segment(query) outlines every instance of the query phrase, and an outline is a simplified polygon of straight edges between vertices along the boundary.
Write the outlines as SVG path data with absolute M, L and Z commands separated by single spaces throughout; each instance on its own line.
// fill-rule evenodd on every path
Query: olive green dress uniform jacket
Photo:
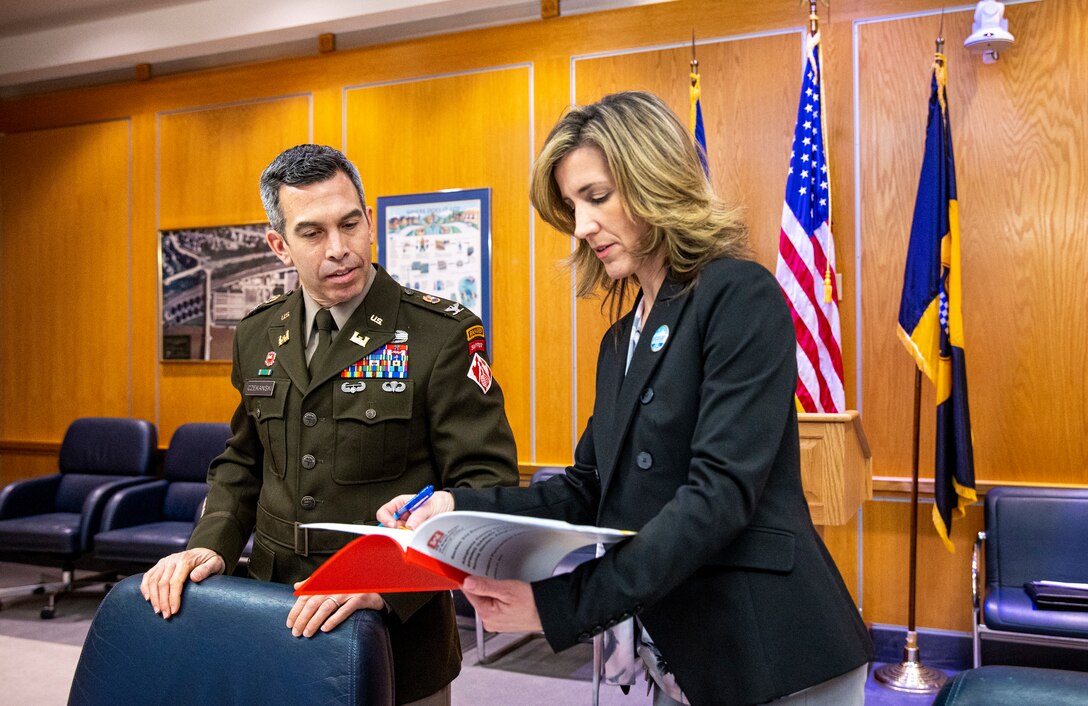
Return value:
M 301 289 L 261 305 L 240 322 L 235 336 L 232 382 L 243 396 L 231 422 L 232 436 L 225 451 L 210 464 L 208 500 L 188 546 L 212 548 L 234 567 L 252 531 L 256 534 L 248 571 L 255 579 L 291 583 L 307 578 L 326 558 L 355 537 L 345 533 L 299 530 L 299 522 L 373 522 L 378 508 L 397 494 L 415 493 L 430 483 L 437 487 L 480 487 L 517 484 L 516 449 L 498 384 L 491 382 L 487 392 L 469 373 L 482 367 L 474 358 L 483 341 L 479 318 L 457 304 L 402 288 L 377 265 L 371 289 L 334 340 L 322 365 L 311 375 L 305 358 L 304 307 Z M 385 617 L 393 646 L 396 702 L 411 702 L 440 690 L 460 672 L 461 654 L 450 593 L 392 593 L 383 596 L 391 612 Z M 341 372 L 394 341 L 407 346 L 407 377 L 341 377 Z

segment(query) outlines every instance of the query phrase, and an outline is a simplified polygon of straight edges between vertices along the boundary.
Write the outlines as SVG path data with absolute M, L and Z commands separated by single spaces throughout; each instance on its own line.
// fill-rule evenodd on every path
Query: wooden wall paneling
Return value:
M 159 227 L 164 230 L 192 227 L 264 222 L 265 216 L 259 197 L 258 182 L 261 172 L 278 153 L 291 146 L 309 141 L 312 133 L 311 99 L 308 94 L 160 114 L 159 119 Z
M 133 368 L 132 415 L 159 424 L 159 386 L 158 382 L 159 362 L 159 242 L 155 217 L 156 190 L 155 161 L 149 157 L 155 154 L 156 134 L 155 116 L 140 112 L 132 118 L 133 144 L 132 175 L 132 274 L 131 281 L 133 326 L 130 346 Z
M 0 489 L 17 480 L 27 479 L 50 475 L 58 471 L 58 461 L 59 439 L 55 445 L 51 443 L 39 445 L 22 443 L 7 445 L 0 445 Z
M 492 330 L 488 332 L 488 349 L 505 396 L 507 412 L 522 460 L 531 457 L 530 413 L 533 391 L 530 386 L 530 337 L 533 315 L 530 309 L 530 212 L 526 185 L 530 161 L 532 74 L 530 66 L 518 66 L 345 89 L 346 152 L 360 170 L 369 203 L 374 206 L 378 197 L 459 188 L 492 188 Z
M 182 424 L 190 422 L 230 422 L 232 415 L 240 400 L 238 391 L 231 385 L 231 361 L 172 361 L 161 365 L 159 383 L 161 403 L 159 430 L 159 444 L 166 447 L 175 430 Z
M 968 507 L 966 516 L 954 520 L 952 532 L 956 553 L 948 552 L 934 529 L 931 517 L 932 502 L 920 502 L 918 512 L 918 544 L 916 622 L 919 628 L 937 628 L 969 632 L 971 628 L 970 560 L 974 538 L 983 527 L 983 508 L 979 503 Z M 902 496 L 893 498 L 880 496 L 864 504 L 863 601 L 866 622 L 906 625 L 908 616 L 908 591 L 910 504 Z
M 158 221 L 160 230 L 264 222 L 266 218 L 259 198 L 258 179 L 265 166 L 283 149 L 311 140 L 313 122 L 310 95 L 296 95 L 272 99 L 163 114 L 158 116 Z M 182 423 L 199 421 L 228 422 L 239 396 L 230 384 L 230 362 L 201 362 L 181 363 L 171 361 L 159 364 L 159 403 L 160 443 L 167 444 L 174 430 Z M 158 288 L 158 262 L 148 274 Z M 157 231 L 152 233 L 157 248 Z
M 131 363 L 128 344 L 131 336 L 130 259 L 130 121 L 118 120 L 79 126 L 6 135 L 0 139 L 0 201 L 4 206 L 0 219 L 0 256 L 4 268 L 0 283 L 0 322 L 8 334 L 0 338 L 0 439 L 59 442 L 73 418 L 87 416 L 128 416 L 131 411 Z
M 544 464 L 564 466 L 572 464 L 576 437 L 582 433 L 573 405 L 577 368 L 575 361 L 573 300 L 571 271 L 563 263 L 571 251 L 572 239 L 549 226 L 533 213 L 533 259 L 535 355 L 532 364 L 535 392 L 534 461 Z M 566 56 L 534 63 L 534 159 L 554 124 L 569 106 L 571 79 L 570 63 Z
M 1088 89 L 1078 77 L 1088 72 L 1088 57 L 1072 49 L 1084 37 L 1087 2 L 1033 3 L 1008 6 L 1007 14 L 1018 41 L 995 65 L 985 65 L 950 38 L 968 35 L 972 19 L 971 12 L 948 13 L 945 18 L 949 67 L 949 96 L 961 220 L 966 347 L 977 478 L 995 481 L 1085 483 L 1088 447 L 1083 430 L 1088 411 L 1085 392 L 1088 387 L 1088 295 L 1080 281 L 1088 261 L 1084 193 L 1088 192 L 1088 138 L 1077 115 L 1088 102 Z M 861 180 L 864 314 L 863 341 L 865 417 L 877 475 L 909 474 L 913 365 L 894 334 L 903 269 L 922 155 L 933 48 L 938 17 L 927 16 L 868 23 L 859 26 Z M 927 382 L 922 417 L 922 474 L 932 473 L 933 392 Z

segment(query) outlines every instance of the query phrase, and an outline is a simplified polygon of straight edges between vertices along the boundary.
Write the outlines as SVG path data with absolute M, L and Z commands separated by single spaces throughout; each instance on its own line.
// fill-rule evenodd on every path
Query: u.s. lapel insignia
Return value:
M 270 368 L 274 363 L 276 359 L 276 354 L 274 351 L 270 351 L 266 354 L 265 363 L 265 367 Z
M 280 318 L 281 321 L 288 319 L 290 315 L 290 311 L 287 311 L 282 314 Z
M 358 331 L 354 331 L 350 338 L 350 341 L 362 347 L 364 347 L 368 344 L 369 340 L 369 336 L 362 336 Z
M 650 346 L 651 352 L 658 352 L 663 348 L 669 337 L 669 327 L 663 324 L 655 331 L 651 340 Z
M 285 343 L 289 341 L 290 336 L 289 329 L 282 334 L 278 338 L 278 345 L 281 346 L 285 344 Z
M 370 321 L 381 327 L 383 321 L 382 317 L 377 316 L 375 313 L 370 316 Z

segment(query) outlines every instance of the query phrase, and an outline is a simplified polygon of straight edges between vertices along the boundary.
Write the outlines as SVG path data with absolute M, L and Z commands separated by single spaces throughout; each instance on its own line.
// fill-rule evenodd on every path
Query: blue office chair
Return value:
M 102 516 L 101 529 L 94 537 L 94 554 L 97 559 L 128 566 L 141 571 L 165 556 L 185 549 L 201 510 L 207 491 L 207 474 L 211 461 L 223 451 L 231 433 L 229 425 L 224 423 L 190 423 L 179 426 L 172 436 L 163 465 L 164 479 L 119 490 L 108 502 Z
M 125 418 L 89 417 L 74 420 L 67 430 L 59 451 L 59 474 L 17 481 L 0 490 L 0 559 L 29 564 L 62 567 L 61 581 L 0 589 L 0 599 L 27 593 L 48 593 L 48 602 L 41 612 L 41 618 L 52 618 L 55 613 L 55 599 L 58 594 L 71 591 L 79 585 L 101 581 L 103 577 L 91 577 L 75 581 L 75 568 L 103 569 L 88 555 L 106 504 L 114 492 L 133 485 L 149 482 L 157 441 L 156 428 L 148 421 Z
M 76 668 L 68 699 L 69 706 L 112 706 L 116 704 L 342 704 L 354 706 L 391 706 L 393 702 L 392 656 L 387 630 L 378 611 L 357 610 L 334 630 L 308 638 L 294 638 L 284 623 L 295 601 L 291 586 L 229 576 L 212 576 L 199 583 L 186 582 L 180 612 L 167 621 L 155 613 L 139 592 L 141 575 L 125 578 L 108 593 L 94 616 Z

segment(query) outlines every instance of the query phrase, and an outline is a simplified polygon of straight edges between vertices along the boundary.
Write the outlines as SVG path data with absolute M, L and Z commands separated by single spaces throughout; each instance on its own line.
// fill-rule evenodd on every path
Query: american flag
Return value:
M 830 228 L 830 183 L 822 121 L 819 32 L 807 37 L 803 80 L 787 181 L 776 270 L 776 277 L 789 303 L 797 339 L 798 380 L 796 394 L 797 410 L 807 412 L 842 412 L 845 407 L 839 314 L 833 237 Z

